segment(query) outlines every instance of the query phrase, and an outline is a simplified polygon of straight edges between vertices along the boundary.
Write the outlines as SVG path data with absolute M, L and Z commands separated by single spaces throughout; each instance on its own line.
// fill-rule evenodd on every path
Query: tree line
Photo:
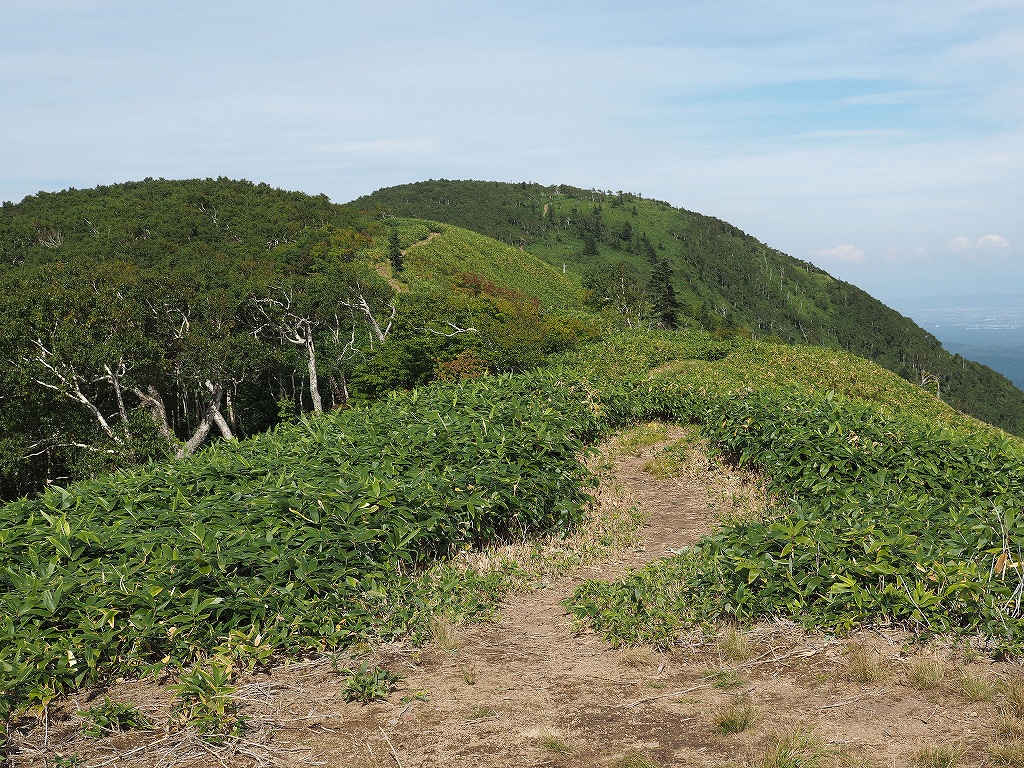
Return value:
M 486 371 L 516 370 L 542 362 L 543 356 L 588 335 L 578 319 L 547 317 L 529 296 L 491 284 L 481 275 L 462 275 L 444 290 L 410 291 L 401 283 L 403 251 L 397 231 L 379 220 L 328 200 L 220 178 L 179 182 L 155 180 L 88 190 L 34 196 L 0 211 L 0 361 L 0 496 L 7 498 L 155 458 L 190 455 L 212 439 L 233 439 L 257 434 L 301 413 L 325 411 L 437 378 L 477 376 Z

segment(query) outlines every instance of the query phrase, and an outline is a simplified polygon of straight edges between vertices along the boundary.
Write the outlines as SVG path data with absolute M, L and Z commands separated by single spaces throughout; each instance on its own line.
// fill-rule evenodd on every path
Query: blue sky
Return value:
M 1024 292 L 1024 6 L 1019 0 L 862 0 L 856 3 L 751 0 L 738 2 L 410 2 L 212 2 L 128 0 L 5 0 L 0 37 L 0 199 L 18 201 L 27 194 L 145 178 L 240 177 L 346 201 L 384 186 L 432 178 L 522 180 L 631 191 L 724 219 L 782 251 L 810 260 L 898 308 L 903 300 L 930 295 Z

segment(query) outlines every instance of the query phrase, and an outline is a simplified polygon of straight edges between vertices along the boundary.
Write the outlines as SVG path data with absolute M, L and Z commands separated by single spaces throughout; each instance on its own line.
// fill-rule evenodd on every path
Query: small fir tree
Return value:
M 404 267 L 403 254 L 400 245 L 399 236 L 397 230 L 392 227 L 389 237 L 389 247 L 388 256 L 393 274 L 401 273 Z

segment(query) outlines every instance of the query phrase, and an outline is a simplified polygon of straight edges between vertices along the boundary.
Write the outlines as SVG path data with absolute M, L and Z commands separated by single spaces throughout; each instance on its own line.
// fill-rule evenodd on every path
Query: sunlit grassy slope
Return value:
M 1024 436 L 1024 394 L 1003 376 L 978 363 L 947 353 L 933 335 L 855 286 L 832 277 L 814 265 L 784 253 L 724 221 L 634 194 L 581 189 L 566 185 L 515 184 L 480 181 L 432 180 L 383 189 L 354 201 L 357 207 L 389 211 L 400 216 L 416 216 L 464 227 L 525 250 L 559 269 L 583 275 L 624 269 L 646 280 L 659 262 L 669 265 L 681 305 L 680 324 L 707 328 L 738 328 L 754 336 L 840 348 L 869 359 L 911 381 L 920 381 L 924 372 L 940 377 L 943 397 L 955 407 Z
M 537 299 L 543 307 L 549 309 L 579 307 L 583 301 L 583 293 L 577 273 L 563 273 L 534 255 L 496 240 L 456 226 L 414 219 L 389 219 L 385 222 L 398 230 L 404 253 L 404 272 L 396 277 L 407 282 L 411 289 L 466 289 L 475 281 L 483 280 L 505 290 L 512 291 Z

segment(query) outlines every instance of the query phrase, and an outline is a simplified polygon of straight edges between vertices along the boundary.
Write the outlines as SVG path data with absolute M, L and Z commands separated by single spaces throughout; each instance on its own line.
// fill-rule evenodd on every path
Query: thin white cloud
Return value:
M 1008 248 L 1010 244 L 1007 238 L 998 234 L 987 234 L 973 240 L 965 236 L 959 236 L 947 242 L 947 249 L 955 253 L 961 253 L 979 250 L 1000 250 Z
M 1008 240 L 1001 235 L 995 234 L 986 234 L 978 239 L 977 244 L 980 248 L 999 250 L 1000 249 L 1008 248 L 1010 244 Z
M 816 251 L 811 254 L 814 257 L 836 262 L 851 263 L 863 263 L 866 259 L 866 255 L 862 249 L 852 244 L 843 244 L 833 248 L 820 250 Z

